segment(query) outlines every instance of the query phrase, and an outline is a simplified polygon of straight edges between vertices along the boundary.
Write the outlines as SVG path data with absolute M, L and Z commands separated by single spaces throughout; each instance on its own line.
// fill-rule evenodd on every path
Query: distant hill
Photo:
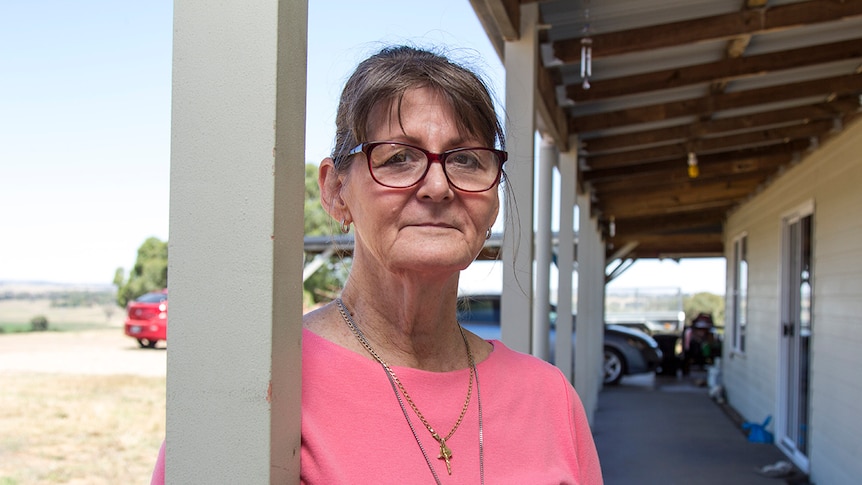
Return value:
M 107 293 L 114 294 L 116 290 L 115 286 L 110 284 L 64 283 L 33 281 L 18 281 L 0 280 L 0 298 L 4 297 L 8 298 L 14 295 L 29 295 L 29 297 L 48 297 L 53 294 L 60 293 L 79 292 L 102 293 Z

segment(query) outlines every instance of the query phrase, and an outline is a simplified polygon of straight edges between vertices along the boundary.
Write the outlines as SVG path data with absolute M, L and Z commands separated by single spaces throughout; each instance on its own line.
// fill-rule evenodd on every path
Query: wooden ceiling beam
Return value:
M 600 199 L 595 206 L 602 215 L 618 217 L 629 217 L 659 214 L 669 214 L 726 207 L 734 204 L 748 196 L 761 184 L 757 181 L 743 181 L 738 183 L 719 183 L 708 186 L 701 190 L 695 191 L 674 193 L 664 192 L 641 194 L 635 191 L 628 196 L 608 199 Z
M 615 227 L 616 233 L 628 236 L 638 236 L 657 232 L 657 228 L 661 228 L 661 232 L 665 233 L 678 232 L 693 232 L 701 230 L 710 230 L 719 221 L 723 221 L 726 214 L 726 208 L 719 208 L 708 211 L 685 213 L 680 213 L 669 216 L 636 217 L 622 218 L 615 217 Z M 607 224 L 609 218 L 605 217 L 599 222 Z
M 650 246 L 659 247 L 669 239 L 675 239 L 687 246 L 697 246 L 708 245 L 716 242 L 716 238 L 721 239 L 720 231 L 716 232 L 706 232 L 698 234 L 643 234 L 618 236 L 611 239 L 617 246 L 617 239 L 635 239 L 640 243 L 636 250 L 638 252 L 645 250 L 649 250 Z
M 790 140 L 817 138 L 833 129 L 835 124 L 830 120 L 821 120 L 804 124 L 747 132 L 725 136 L 699 139 L 690 142 L 631 150 L 627 151 L 593 156 L 589 155 L 582 157 L 589 169 L 598 170 L 628 166 L 635 166 L 648 161 L 658 161 L 676 158 L 681 159 L 687 159 L 688 153 L 693 152 L 700 156 L 708 153 L 748 146 L 787 144 Z
M 630 239 L 638 242 L 638 246 L 631 252 L 629 256 L 636 259 L 641 258 L 668 258 L 691 257 L 695 255 L 702 257 L 721 257 L 724 253 L 722 234 L 706 234 L 695 237 L 685 234 L 680 235 L 653 235 L 649 237 L 641 237 Z M 607 253 L 612 254 L 615 247 L 622 247 L 631 240 L 618 236 L 608 239 L 609 246 Z
M 840 42 L 811 46 L 779 52 L 775 52 L 745 57 L 723 59 L 719 61 L 609 79 L 595 80 L 591 82 L 591 88 L 587 91 L 576 85 L 571 85 L 566 88 L 567 96 L 576 103 L 627 95 L 644 93 L 693 85 L 708 82 L 726 81 L 762 75 L 766 73 L 862 57 L 862 39 L 853 39 Z
M 537 76 L 538 108 L 540 116 L 537 117 L 537 124 L 540 132 L 549 134 L 555 142 L 557 147 L 561 152 L 565 152 L 569 150 L 569 131 L 567 127 L 567 117 L 565 112 L 559 105 L 557 101 L 553 76 L 547 69 L 538 69 Z
M 673 170 L 662 172 L 651 172 L 647 174 L 634 174 L 629 178 L 597 183 L 592 185 L 598 198 L 602 199 L 612 197 L 625 197 L 633 191 L 656 191 L 675 192 L 687 190 L 699 190 L 702 185 L 715 181 L 722 182 L 732 182 L 742 180 L 756 180 L 762 182 L 766 180 L 782 165 L 788 162 L 789 157 L 784 157 L 780 159 L 784 163 L 765 164 L 760 169 L 743 172 L 733 172 L 723 171 L 712 165 L 708 171 L 704 166 L 696 179 L 688 177 L 686 164 L 680 164 Z M 776 156 L 775 160 L 779 160 Z
M 698 204 L 706 200 L 711 201 L 736 199 L 731 194 L 739 188 L 746 188 L 757 187 L 763 180 L 745 176 L 736 179 L 726 178 L 712 178 L 704 180 L 692 179 L 687 183 L 683 183 L 678 190 L 668 190 L 662 187 L 642 187 L 637 190 L 630 191 L 623 197 L 633 201 L 643 202 L 656 201 L 661 204 L 668 202 L 675 204 L 684 205 L 692 203 Z M 623 198 L 600 197 L 600 199 L 609 200 L 613 199 L 619 200 Z
M 809 140 L 795 140 L 786 144 L 740 150 L 733 150 L 721 153 L 710 154 L 699 157 L 699 165 L 702 170 L 711 170 L 710 166 L 714 164 L 725 167 L 728 172 L 756 171 L 761 164 L 778 163 L 782 161 L 790 162 L 796 154 L 809 148 Z M 658 162 L 641 164 L 636 167 L 622 167 L 600 170 L 582 170 L 581 178 L 584 182 L 592 184 L 605 180 L 614 180 L 628 178 L 637 173 L 657 173 L 679 170 L 684 162 L 679 159 Z
M 835 126 L 833 120 L 818 120 L 792 126 L 778 127 L 721 136 L 706 137 L 693 141 L 688 148 L 699 155 L 731 148 L 780 143 L 786 143 L 794 139 L 817 137 L 832 130 Z
M 728 40 L 725 47 L 725 59 L 731 59 L 740 58 L 746 51 L 753 37 L 753 34 L 742 34 Z M 709 93 L 720 93 L 725 91 L 729 81 L 725 79 L 711 82 Z M 767 0 L 746 0 L 743 5 L 743 9 L 753 9 L 765 7 Z
M 582 148 L 592 154 L 600 154 L 606 151 L 614 151 L 627 148 L 662 143 L 669 143 L 689 138 L 695 138 L 734 131 L 748 130 L 761 127 L 795 123 L 802 123 L 813 120 L 833 119 L 858 110 L 860 106 L 858 96 L 850 96 L 828 102 L 745 115 L 710 120 L 645 131 L 581 140 Z
M 862 3 L 855 1 L 825 0 L 815 0 L 763 8 L 747 9 L 738 12 L 622 31 L 597 34 L 592 35 L 593 59 L 604 57 L 652 50 L 714 40 L 723 40 L 745 35 L 761 34 L 794 27 L 841 20 L 847 18 L 862 16 Z M 554 56 L 564 63 L 575 64 L 580 62 L 580 38 L 555 41 L 553 45 Z
M 471 5 L 488 38 L 500 59 L 504 61 L 504 45 L 506 40 L 517 40 L 520 36 L 520 3 L 516 0 L 470 0 Z
M 643 123 L 661 121 L 675 118 L 695 116 L 700 117 L 724 110 L 747 107 L 808 97 L 823 96 L 824 100 L 832 95 L 839 97 L 862 93 L 862 73 L 854 74 L 823 79 L 819 79 L 777 86 L 772 86 L 665 103 L 631 108 L 610 112 L 570 117 L 568 125 L 572 133 L 587 133 L 599 130 Z

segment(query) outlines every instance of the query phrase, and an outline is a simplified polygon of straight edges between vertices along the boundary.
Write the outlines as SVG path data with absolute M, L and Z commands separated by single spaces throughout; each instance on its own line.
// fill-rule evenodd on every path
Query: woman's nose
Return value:
M 446 198 L 452 195 L 453 192 L 443 167 L 443 163 L 435 163 L 431 162 L 426 175 L 420 183 L 419 195 L 423 197 L 429 197 L 435 199 Z

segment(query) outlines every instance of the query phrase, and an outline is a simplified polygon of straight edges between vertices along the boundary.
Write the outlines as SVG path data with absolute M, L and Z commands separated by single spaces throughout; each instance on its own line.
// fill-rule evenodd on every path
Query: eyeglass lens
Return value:
M 374 178 L 383 185 L 399 188 L 408 187 L 417 183 L 426 173 L 429 163 L 428 155 L 421 149 L 408 145 L 393 143 L 385 143 L 372 146 L 369 155 L 369 164 Z M 466 148 L 448 151 L 440 156 L 446 174 L 449 180 L 456 188 L 467 191 L 484 191 L 494 185 L 498 178 L 501 164 L 498 154 L 493 150 L 482 148 Z

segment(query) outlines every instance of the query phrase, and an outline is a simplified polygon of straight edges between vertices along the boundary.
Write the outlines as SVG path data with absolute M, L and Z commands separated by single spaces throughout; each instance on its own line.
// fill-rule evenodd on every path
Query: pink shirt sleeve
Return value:
M 153 472 L 151 480 L 151 485 L 164 485 L 165 481 L 165 442 L 163 441 L 159 451 L 157 459 Z
M 587 484 L 603 484 L 603 478 L 600 463 L 594 441 L 582 402 L 573 387 L 571 387 L 572 406 L 574 422 L 574 436 L 578 462 L 580 483 Z

